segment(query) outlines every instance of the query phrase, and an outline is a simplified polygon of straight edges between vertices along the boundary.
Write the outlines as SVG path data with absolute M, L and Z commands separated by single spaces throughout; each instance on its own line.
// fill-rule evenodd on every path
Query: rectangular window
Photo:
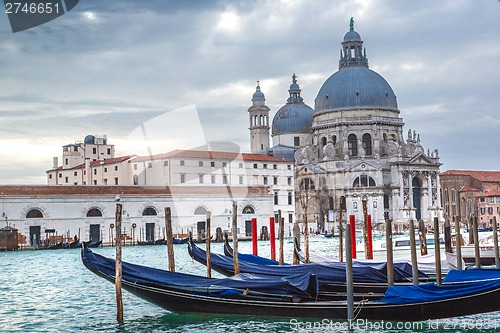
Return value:
M 152 168 L 153 164 L 152 166 L 152 162 L 148 162 L 148 168 Z
M 213 160 L 211 163 L 211 167 L 215 167 L 215 163 Z
M 480 200 L 480 202 L 485 202 L 485 198 L 483 197 L 481 197 Z
M 203 165 L 203 161 L 199 161 L 199 166 L 202 167 Z
M 278 168 L 277 164 L 273 164 L 273 169 L 276 169 L 274 170 L 278 169 Z
M 263 164 L 263 168 L 266 169 L 267 169 L 267 164 Z
M 115 166 L 114 170 L 117 171 L 118 171 L 118 166 Z
M 117 185 L 119 184 L 119 179 L 116 177 L 115 179 L 114 177 L 115 185 Z
M 215 175 L 211 175 L 211 183 L 214 184 L 215 184 L 216 180 L 216 176 Z
M 287 170 L 291 170 L 292 168 L 292 166 L 291 165 L 287 165 Z
M 222 162 L 222 166 L 224 169 L 227 165 L 227 162 Z
M 68 183 L 69 180 L 68 177 L 65 177 L 65 183 Z
M 73 185 L 78 185 L 78 182 L 74 182 Z
M 134 170 L 137 170 L 137 164 L 134 164 Z
M 107 150 L 107 154 L 110 155 L 111 155 L 111 150 L 109 147 Z
M 204 182 L 203 179 L 204 178 L 203 175 L 199 175 L 199 183 L 202 184 Z
M 273 184 L 276 185 L 278 184 L 278 178 L 279 177 L 275 176 L 273 178 Z
M 97 180 L 95 180 L 93 181 L 94 185 L 97 185 Z
M 258 167 L 257 163 L 254 163 L 253 166 L 254 169 L 257 169 Z
M 243 176 L 239 176 L 239 184 L 242 185 L 243 183 Z
M 239 168 L 243 168 L 243 163 L 239 163 Z
M 299 145 L 300 147 L 300 138 L 298 137 L 294 137 L 294 146 L 298 147 Z
M 107 178 L 106 178 L 103 180 L 105 186 L 106 184 L 107 186 Z
M 488 214 L 493 214 L 493 207 L 488 207 Z
M 291 186 L 292 184 L 292 177 L 288 177 L 287 180 L 287 185 Z
M 288 214 L 289 223 L 293 223 L 293 214 Z
M 107 172 L 107 167 L 105 167 L 104 170 L 104 172 Z
M 74 151 L 77 152 L 78 151 L 78 147 L 76 146 L 74 146 Z
M 97 153 L 97 149 L 95 148 L 93 148 L 93 154 L 96 154 Z
M 49 174 L 49 179 L 52 179 L 52 174 Z
M 75 176 L 77 176 L 77 172 L 75 170 L 74 175 Z
M 184 160 L 180 160 L 180 166 L 184 166 L 185 165 L 185 161 Z
M 263 184 L 266 185 L 268 184 L 268 178 L 269 177 L 265 176 L 263 178 Z
M 180 183 L 185 183 L 185 174 L 181 174 L 180 177 Z
M 97 175 L 97 169 L 94 169 L 94 175 Z
M 227 184 L 228 183 L 227 179 L 227 175 L 223 175 L 223 184 Z
M 485 214 L 485 208 L 483 207 L 484 208 L 480 208 L 480 212 L 482 216 L 483 215 Z
M 168 166 L 168 160 L 164 160 L 164 166 Z
M 69 164 L 69 160 L 67 159 L 65 159 L 65 165 L 68 165 Z

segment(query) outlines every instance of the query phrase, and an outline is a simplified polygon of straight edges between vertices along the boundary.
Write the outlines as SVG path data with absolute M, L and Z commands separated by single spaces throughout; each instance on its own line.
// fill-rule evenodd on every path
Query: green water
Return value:
M 346 322 L 324 321 L 313 321 L 306 319 L 293 319 L 250 317 L 217 317 L 176 315 L 148 303 L 126 292 L 123 293 L 124 313 L 124 324 L 117 324 L 114 285 L 96 276 L 85 268 L 80 261 L 79 249 L 63 250 L 0 252 L 0 332 L 194 332 L 368 332 L 473 332 L 484 331 L 493 332 L 500 331 L 500 313 L 495 313 L 419 323 L 354 322 L 350 330 Z M 162 246 L 144 246 L 140 247 L 124 247 L 123 256 L 125 261 L 161 268 L 167 268 L 166 248 Z M 202 275 L 206 274 L 206 268 L 188 258 L 187 245 L 175 245 L 176 271 Z M 311 253 L 336 256 L 336 239 L 327 239 L 320 236 L 311 238 Z M 269 257 L 269 242 L 259 242 L 259 255 Z M 101 248 L 94 251 L 107 256 L 114 256 L 115 248 Z M 251 253 L 251 244 L 247 242 L 240 242 L 239 247 L 241 253 Z M 286 260 L 290 262 L 292 244 L 287 242 L 285 246 Z M 222 244 L 212 244 L 212 251 L 222 253 Z

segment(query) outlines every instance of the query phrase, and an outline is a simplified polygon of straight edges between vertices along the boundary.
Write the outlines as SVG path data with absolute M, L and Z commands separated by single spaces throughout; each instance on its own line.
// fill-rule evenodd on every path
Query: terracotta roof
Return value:
M 471 186 L 464 186 L 458 191 L 462 192 L 466 192 L 479 191 L 479 192 L 482 190 Z
M 491 191 L 482 193 L 482 194 L 478 196 L 480 197 L 495 197 L 500 196 L 500 190 L 494 190 L 496 191 Z
M 0 187 L 0 193 L 4 196 L 24 196 L 47 195 L 96 195 L 103 196 L 107 195 L 114 196 L 118 194 L 131 195 L 168 195 L 172 194 L 177 195 L 203 195 L 226 194 L 230 191 L 233 195 L 243 195 L 247 194 L 262 195 L 268 195 L 268 188 L 264 186 L 247 187 L 205 186 L 179 186 L 167 187 L 145 186 L 81 186 L 75 185 L 69 186 L 55 185 L 57 186 L 37 185 L 6 185 Z
M 90 162 L 90 166 L 93 167 L 101 165 L 107 165 L 116 163 L 120 163 L 127 160 L 131 158 L 136 155 L 128 155 L 119 157 L 111 158 L 107 158 L 103 160 L 98 160 Z
M 461 176 L 469 176 L 484 182 L 500 182 L 500 171 L 486 171 L 466 170 L 448 170 L 443 172 L 439 175 L 447 175 L 454 176 L 452 175 Z
M 148 156 L 140 156 L 133 161 L 148 161 L 158 159 L 162 159 L 174 157 L 183 158 L 192 158 L 215 159 L 219 159 L 232 160 L 237 159 L 239 155 L 243 160 L 248 161 L 260 161 L 264 162 L 287 163 L 291 163 L 286 160 L 262 154 L 242 153 L 223 152 L 215 151 L 182 150 L 174 150 L 167 153 L 159 154 Z

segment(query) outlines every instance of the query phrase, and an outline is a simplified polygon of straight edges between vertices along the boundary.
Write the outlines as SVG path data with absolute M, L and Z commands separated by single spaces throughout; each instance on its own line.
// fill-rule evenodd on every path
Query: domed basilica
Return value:
M 324 82 L 316 97 L 313 109 L 303 102 L 297 76 L 293 74 L 287 103 L 278 110 L 269 126 L 269 109 L 265 104 L 265 98 L 259 83 L 252 98 L 252 105 L 249 109 L 251 146 L 252 152 L 268 154 L 295 162 L 295 196 L 297 219 L 301 223 L 306 215 L 314 228 L 329 230 L 338 225 L 340 213 L 354 215 L 358 223 L 364 220 L 364 212 L 372 216 L 374 226 L 390 218 L 398 228 L 408 224 L 409 220 L 422 220 L 429 226 L 435 217 L 442 218 L 439 182 L 439 170 L 440 164 L 438 150 L 425 150 L 421 143 L 419 134 L 412 130 L 405 131 L 394 91 L 383 77 L 369 68 L 368 61 L 361 37 L 354 29 L 354 23 L 351 18 L 350 30 L 345 34 L 340 52 L 339 69 Z M 269 132 L 271 128 L 272 143 L 270 147 Z

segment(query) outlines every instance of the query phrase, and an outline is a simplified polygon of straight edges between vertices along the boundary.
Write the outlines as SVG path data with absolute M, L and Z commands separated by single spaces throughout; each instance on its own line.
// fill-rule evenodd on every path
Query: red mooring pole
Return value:
M 354 215 L 350 215 L 350 226 L 351 240 L 352 258 L 354 259 L 358 258 L 356 256 L 356 241 L 355 222 L 355 217 Z
M 275 224 L 274 217 L 270 217 L 270 242 L 271 258 L 272 260 L 276 260 L 276 253 L 275 234 Z
M 368 249 L 369 255 L 368 259 L 373 259 L 373 253 L 372 234 L 372 220 L 371 215 L 368 215 L 367 218 L 368 237 Z
M 257 220 L 256 218 L 252 218 L 252 245 L 253 253 L 254 255 L 258 255 L 257 244 Z

